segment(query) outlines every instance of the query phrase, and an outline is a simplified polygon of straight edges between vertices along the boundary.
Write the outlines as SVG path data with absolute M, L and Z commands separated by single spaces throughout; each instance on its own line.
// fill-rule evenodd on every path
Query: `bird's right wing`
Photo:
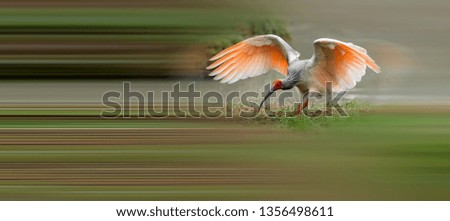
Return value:
M 288 64 L 299 57 L 300 53 L 296 51 L 286 42 L 278 36 L 274 35 L 259 35 L 240 42 L 223 50 L 210 59 L 213 63 L 206 68 L 209 69 L 216 69 L 209 74 L 216 80 L 221 80 L 220 83 L 233 83 L 239 80 L 257 76 L 266 73 L 271 69 L 274 69 L 284 75 L 287 75 Z
M 361 79 L 365 74 L 367 66 L 378 74 L 380 72 L 380 68 L 371 57 L 370 58 L 365 49 L 354 44 L 326 38 L 318 39 L 314 42 L 315 53 L 311 60 L 311 65 L 312 67 L 310 71 L 312 83 L 311 88 L 318 90 L 325 88 L 326 82 L 332 82 L 333 86 L 333 90 L 337 92 L 353 88 Z

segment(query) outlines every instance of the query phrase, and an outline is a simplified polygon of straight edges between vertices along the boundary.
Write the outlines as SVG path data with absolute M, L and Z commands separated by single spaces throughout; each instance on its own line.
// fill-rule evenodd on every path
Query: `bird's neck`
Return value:
M 298 60 L 295 60 L 289 64 L 288 73 L 288 74 L 284 80 L 283 78 L 283 89 L 290 89 L 297 85 L 301 80 L 304 73 L 304 71 L 303 71 L 307 64 L 308 60 L 302 60 L 296 59 Z

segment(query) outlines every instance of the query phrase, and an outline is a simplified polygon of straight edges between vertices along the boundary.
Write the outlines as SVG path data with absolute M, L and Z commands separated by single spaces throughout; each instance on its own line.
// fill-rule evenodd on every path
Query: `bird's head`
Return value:
M 283 84 L 281 79 L 276 79 L 278 80 L 274 80 L 271 87 L 269 91 L 265 96 L 261 103 L 260 104 L 260 108 L 259 106 L 260 110 L 262 106 L 266 99 L 267 101 L 268 97 L 276 91 L 283 88 Z

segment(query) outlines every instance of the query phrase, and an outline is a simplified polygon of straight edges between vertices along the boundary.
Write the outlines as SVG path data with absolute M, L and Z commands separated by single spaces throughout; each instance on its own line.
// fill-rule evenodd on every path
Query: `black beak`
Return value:
M 274 91 L 272 87 L 267 94 L 266 94 L 264 98 L 260 104 L 259 108 L 260 110 L 263 104 L 268 98 L 268 97 L 274 93 Z

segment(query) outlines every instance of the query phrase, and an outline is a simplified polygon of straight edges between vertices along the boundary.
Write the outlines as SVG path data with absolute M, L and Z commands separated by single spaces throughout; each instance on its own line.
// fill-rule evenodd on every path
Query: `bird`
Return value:
M 345 42 L 329 38 L 319 38 L 313 42 L 314 50 L 314 54 L 308 59 L 300 59 L 300 53 L 292 48 L 287 42 L 277 35 L 271 34 L 253 36 L 223 50 L 215 55 L 210 59 L 211 63 L 206 69 L 211 71 L 208 76 L 214 76 L 213 80 L 220 80 L 221 83 L 227 83 L 231 84 L 241 80 L 258 76 L 267 73 L 272 69 L 284 75 L 284 79 L 277 79 L 272 82 L 270 89 L 260 104 L 260 109 L 269 96 L 278 90 L 286 90 L 297 87 L 302 95 L 303 98 L 297 109 L 297 114 L 301 114 L 302 110 L 307 106 L 309 101 L 308 94 L 312 91 L 322 93 L 325 91 L 327 81 L 331 82 L 333 92 L 339 92 L 351 89 L 359 82 L 365 74 L 368 67 L 377 73 L 382 72 L 380 68 L 375 62 L 367 53 L 366 49 L 349 42 Z

